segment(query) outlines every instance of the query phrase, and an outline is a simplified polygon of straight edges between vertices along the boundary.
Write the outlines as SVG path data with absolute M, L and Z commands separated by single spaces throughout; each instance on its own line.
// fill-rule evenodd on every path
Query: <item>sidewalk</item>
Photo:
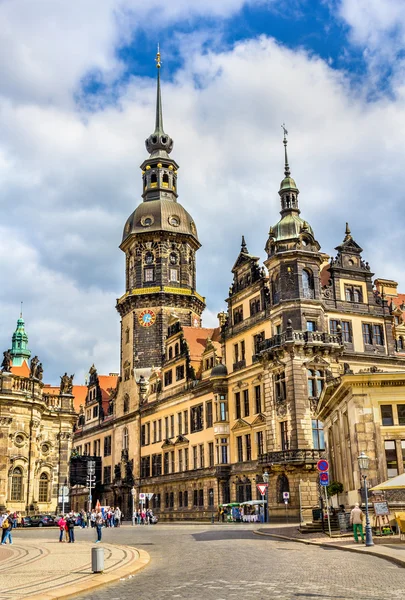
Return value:
M 368 547 L 361 543 L 356 544 L 353 539 L 352 535 L 345 534 L 341 536 L 337 536 L 330 538 L 321 533 L 317 534 L 303 534 L 298 530 L 299 524 L 295 524 L 290 526 L 284 525 L 274 525 L 270 527 L 261 528 L 254 532 L 258 535 L 264 535 L 272 537 L 276 539 L 280 539 L 324 547 L 340 549 L 344 551 L 365 553 L 385 559 L 398 565 L 405 568 L 405 542 L 399 540 L 399 535 L 383 537 L 373 537 L 374 546 Z
M 52 540 L 37 540 L 17 538 L 13 545 L 0 546 L 0 600 L 53 600 L 69 597 L 134 574 L 149 563 L 150 557 L 147 552 L 130 547 L 103 543 L 96 547 L 104 547 L 104 573 L 93 574 L 91 568 L 91 550 L 93 543 L 81 541 L 73 545 Z

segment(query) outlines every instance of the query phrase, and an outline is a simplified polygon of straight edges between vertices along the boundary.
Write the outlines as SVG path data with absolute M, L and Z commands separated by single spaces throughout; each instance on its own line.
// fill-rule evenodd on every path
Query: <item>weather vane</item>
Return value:
M 283 130 L 284 134 L 284 140 L 286 140 L 286 136 L 288 135 L 288 129 L 287 131 L 286 127 L 284 122 L 281 126 Z
M 156 61 L 156 67 L 159 69 L 161 66 L 161 60 L 160 49 L 159 42 L 157 48 L 157 53 L 155 61 Z

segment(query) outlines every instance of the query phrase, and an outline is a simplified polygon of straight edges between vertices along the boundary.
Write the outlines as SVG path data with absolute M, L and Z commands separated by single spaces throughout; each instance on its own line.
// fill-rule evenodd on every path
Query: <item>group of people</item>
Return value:
M 135 510 L 133 514 L 133 523 L 136 524 L 144 524 L 148 525 L 150 524 L 154 524 L 157 522 L 157 518 L 154 515 L 152 509 L 148 509 L 144 510 L 143 508 L 139 510 Z
M 58 521 L 59 530 L 60 530 L 59 542 L 75 543 L 75 526 L 77 525 L 83 528 L 90 527 L 96 529 L 97 537 L 96 543 L 101 542 L 102 536 L 102 527 L 118 527 L 121 525 L 122 513 L 119 507 L 114 508 L 108 507 L 103 507 L 98 510 L 94 509 L 91 512 L 81 511 L 78 516 L 71 512 L 66 515 L 62 515 Z

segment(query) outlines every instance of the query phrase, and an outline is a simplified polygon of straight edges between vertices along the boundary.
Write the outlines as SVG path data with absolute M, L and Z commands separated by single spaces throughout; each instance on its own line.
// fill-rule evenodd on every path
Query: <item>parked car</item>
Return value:
M 50 515 L 35 515 L 30 517 L 31 522 L 31 526 L 36 526 L 40 527 L 49 526 L 53 526 L 57 525 L 57 522 L 56 522 L 54 517 Z
M 23 516 L 21 521 L 21 525 L 24 527 L 31 526 L 31 518 L 28 516 Z

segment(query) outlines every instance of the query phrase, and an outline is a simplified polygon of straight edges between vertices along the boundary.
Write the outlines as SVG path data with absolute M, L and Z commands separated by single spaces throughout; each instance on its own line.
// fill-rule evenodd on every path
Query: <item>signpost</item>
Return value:
M 94 460 L 90 460 L 87 464 L 87 485 L 89 489 L 88 504 L 88 512 L 91 513 L 92 497 L 92 489 L 95 485 L 95 462 Z
M 332 537 L 331 530 L 329 510 L 327 494 L 326 488 L 329 484 L 329 465 L 328 460 L 322 459 L 317 462 L 317 468 L 319 472 L 319 481 L 324 490 L 325 496 L 326 507 L 328 523 L 329 536 Z
M 289 498 L 290 496 L 288 491 L 284 491 L 286 492 L 283 492 L 283 499 L 285 504 L 285 508 L 286 524 L 288 524 L 288 508 Z
M 136 488 L 133 486 L 131 490 L 132 502 L 132 524 L 134 527 L 135 523 L 135 502 L 136 492 Z
M 69 496 L 69 490 L 68 486 L 60 486 L 59 491 L 59 495 L 58 502 L 62 504 L 62 513 L 64 516 L 65 512 L 65 503 Z
M 267 522 L 266 515 L 267 517 L 267 507 L 266 496 L 268 488 L 268 483 L 259 483 L 258 485 L 257 483 L 257 488 L 260 493 L 262 497 L 262 501 L 264 502 L 263 507 L 263 512 L 264 522 Z

